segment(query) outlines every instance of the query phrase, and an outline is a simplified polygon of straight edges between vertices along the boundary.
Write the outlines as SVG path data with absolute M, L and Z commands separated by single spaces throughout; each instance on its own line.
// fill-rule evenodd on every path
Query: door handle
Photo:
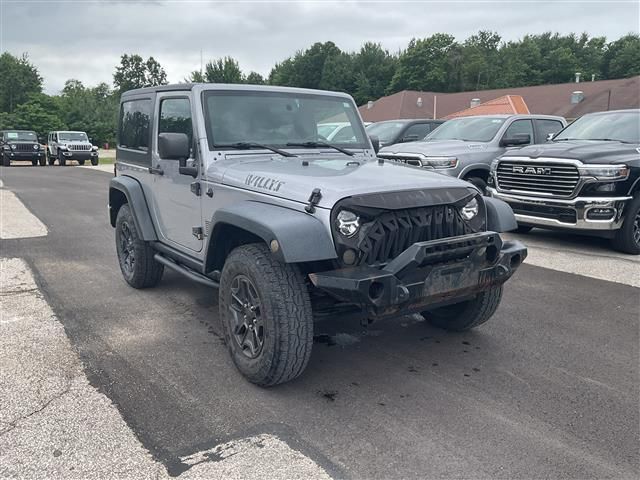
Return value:
M 164 173 L 163 169 L 159 167 L 149 167 L 148 170 L 150 174 L 163 175 Z

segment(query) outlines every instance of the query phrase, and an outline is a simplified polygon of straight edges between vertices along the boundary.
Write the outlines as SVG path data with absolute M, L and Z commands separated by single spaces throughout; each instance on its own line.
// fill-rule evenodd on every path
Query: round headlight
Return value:
M 338 213 L 336 220 L 336 227 L 339 233 L 344 236 L 348 238 L 353 237 L 358 231 L 360 227 L 360 218 L 354 213 L 347 210 L 343 210 Z
M 470 220 L 474 218 L 478 214 L 479 210 L 479 205 L 477 200 L 478 199 L 474 198 L 466 204 L 460 211 L 462 217 L 466 220 Z
M 11 144 L 10 146 L 11 150 L 15 150 L 16 149 L 16 145 L 15 144 Z
M 39 144 L 34 144 L 34 150 L 39 150 Z

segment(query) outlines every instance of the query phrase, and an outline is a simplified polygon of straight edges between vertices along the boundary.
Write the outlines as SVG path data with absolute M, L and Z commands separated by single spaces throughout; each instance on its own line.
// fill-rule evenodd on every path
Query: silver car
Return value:
M 432 132 L 421 142 L 402 143 L 380 149 L 380 157 L 432 170 L 469 181 L 485 194 L 492 161 L 510 149 L 532 144 L 545 142 L 549 135 L 559 132 L 567 124 L 563 117 L 540 115 L 492 115 L 464 117 L 449 120 Z

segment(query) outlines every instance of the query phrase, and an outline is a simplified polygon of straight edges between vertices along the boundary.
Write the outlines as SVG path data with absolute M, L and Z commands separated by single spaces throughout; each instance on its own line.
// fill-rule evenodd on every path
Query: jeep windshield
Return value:
M 206 131 L 210 150 L 223 149 L 230 145 L 257 144 L 279 148 L 292 148 L 304 144 L 304 148 L 326 148 L 330 145 L 341 148 L 365 149 L 369 147 L 355 104 L 349 99 L 327 95 L 290 92 L 246 91 L 226 91 L 210 90 L 203 93 L 203 104 L 205 115 Z M 350 127 L 350 134 L 331 141 L 325 135 L 327 131 L 326 124 L 331 124 Z
M 552 139 L 554 142 L 559 141 L 578 140 L 609 141 L 616 141 L 626 143 L 640 143 L 640 112 L 631 110 L 627 112 L 617 112 L 602 114 L 587 115 L 580 118 L 568 126 Z
M 59 141 L 88 141 L 87 135 L 83 132 L 60 132 L 59 131 L 58 136 Z
M 4 135 L 6 141 L 24 141 L 37 142 L 37 136 L 35 132 L 29 131 L 7 131 Z
M 442 140 L 458 140 L 470 142 L 488 142 L 492 140 L 506 120 L 506 118 L 482 116 L 480 117 L 466 117 L 454 119 L 447 121 L 427 136 L 425 140 L 429 141 Z

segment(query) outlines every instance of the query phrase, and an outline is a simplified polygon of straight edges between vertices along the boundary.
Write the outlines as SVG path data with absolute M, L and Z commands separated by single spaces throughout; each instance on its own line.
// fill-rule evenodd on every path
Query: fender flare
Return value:
M 515 216 L 511 207 L 505 202 L 499 199 L 488 197 L 483 197 L 486 206 L 487 222 L 487 230 L 499 233 L 515 230 L 518 226 Z
M 137 230 L 141 236 L 142 240 L 149 241 L 156 241 L 157 237 L 148 206 L 141 184 L 134 178 L 127 176 L 119 176 L 111 179 L 109 187 L 109 208 L 111 225 L 115 227 L 117 213 L 122 203 L 117 200 L 118 195 L 114 192 L 121 192 L 126 198 L 131 210 Z
M 279 247 L 277 251 L 273 253 L 277 259 L 286 263 L 294 263 L 323 260 L 337 258 L 335 247 L 330 233 L 322 222 L 313 215 L 301 212 L 284 207 L 252 201 L 245 201 L 217 210 L 212 218 L 208 243 L 206 251 L 208 256 L 212 250 L 209 245 L 216 241 L 216 228 L 225 224 L 237 227 L 262 238 L 268 247 L 274 239 L 278 241 Z
M 458 178 L 463 179 L 470 171 L 477 170 L 482 170 L 487 172 L 487 174 L 490 174 L 490 165 L 483 163 L 473 163 L 475 164 L 471 164 L 464 167 L 458 176 Z

